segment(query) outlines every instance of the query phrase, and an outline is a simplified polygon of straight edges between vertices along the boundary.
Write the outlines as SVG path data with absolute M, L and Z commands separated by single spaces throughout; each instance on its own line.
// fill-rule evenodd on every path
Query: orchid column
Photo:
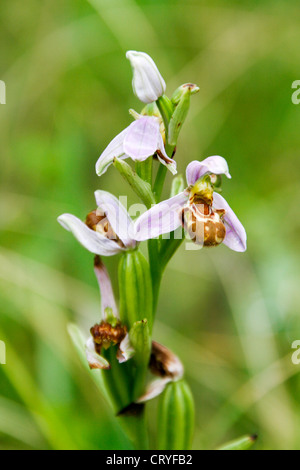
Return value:
M 196 85 L 188 83 L 177 88 L 170 99 L 166 95 L 166 84 L 152 59 L 146 53 L 130 51 L 125 55 L 130 61 L 133 71 L 133 91 L 144 105 L 140 112 L 129 110 L 134 121 L 117 135 L 102 153 L 96 164 L 96 172 L 101 177 L 111 166 L 119 172 L 144 204 L 145 212 L 133 221 L 117 198 L 105 191 L 95 191 L 96 209 L 87 215 L 85 222 L 70 214 L 64 214 L 58 219 L 62 226 L 71 232 L 82 245 L 95 255 L 94 268 L 101 294 L 102 308 L 100 322 L 92 326 L 85 348 L 86 356 L 91 370 L 98 369 L 104 394 L 121 420 L 125 430 L 137 448 L 145 448 L 147 444 L 147 427 L 145 417 L 145 404 L 159 395 L 159 418 L 156 445 L 161 449 L 187 449 L 191 446 L 194 422 L 194 406 L 191 392 L 184 378 L 184 368 L 179 358 L 164 346 L 152 340 L 152 334 L 158 302 L 161 279 L 166 266 L 186 236 L 201 247 L 215 247 L 224 244 L 234 251 L 246 251 L 246 233 L 241 223 L 220 193 L 221 189 L 221 174 L 230 177 L 227 162 L 220 156 L 209 157 L 202 161 L 191 162 L 186 169 L 187 185 L 178 173 L 175 158 L 178 137 L 188 113 L 191 97 L 200 90 Z M 116 303 L 108 273 L 100 257 L 120 256 L 118 276 L 119 288 L 119 308 Z M 168 200 L 160 201 L 168 169 L 174 177 Z M 82 343 L 82 335 L 73 325 L 72 336 L 77 347 Z M 148 259 L 143 254 L 139 245 L 146 240 L 148 244 Z

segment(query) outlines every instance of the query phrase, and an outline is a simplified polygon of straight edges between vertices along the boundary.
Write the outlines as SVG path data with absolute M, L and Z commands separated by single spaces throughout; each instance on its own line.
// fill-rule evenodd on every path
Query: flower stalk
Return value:
M 221 175 L 231 178 L 226 160 L 219 156 L 208 157 L 202 161 L 191 162 L 186 168 L 186 185 L 182 176 L 177 176 L 177 165 L 174 159 L 180 133 L 189 111 L 192 96 L 200 90 L 196 85 L 188 83 L 178 87 L 170 99 L 166 94 L 166 84 L 152 58 L 143 52 L 128 51 L 126 55 L 133 69 L 133 92 L 144 105 L 141 113 L 129 110 L 134 121 L 113 138 L 101 154 L 96 163 L 96 173 L 101 177 L 111 168 L 117 170 L 147 208 L 138 218 L 132 219 L 126 209 L 117 198 L 108 192 L 100 190 L 95 192 L 96 206 L 83 220 L 71 214 L 62 214 L 57 220 L 63 227 L 72 233 L 82 246 L 95 255 L 94 268 L 101 295 L 101 318 L 90 328 L 90 334 L 84 346 L 83 335 L 72 326 L 69 331 L 81 358 L 83 348 L 92 374 L 99 374 L 101 389 L 136 449 L 148 448 L 148 436 L 145 412 L 146 403 L 159 396 L 159 424 L 157 434 L 157 449 L 179 450 L 190 449 L 194 425 L 194 404 L 191 392 L 184 378 L 184 368 L 178 357 L 163 345 L 153 341 L 152 334 L 162 277 L 167 265 L 186 237 L 202 247 L 216 247 L 222 244 L 237 252 L 245 252 L 247 239 L 245 229 L 225 199 L 219 194 L 221 190 Z M 120 256 L 118 272 L 119 302 L 115 300 L 112 283 L 102 257 Z M 168 170 L 174 176 L 169 199 L 161 200 Z M 148 244 L 148 258 L 145 257 L 140 246 L 146 240 Z M 245 439 L 230 447 L 243 447 L 250 443 Z M 155 179 L 152 177 L 158 164 Z

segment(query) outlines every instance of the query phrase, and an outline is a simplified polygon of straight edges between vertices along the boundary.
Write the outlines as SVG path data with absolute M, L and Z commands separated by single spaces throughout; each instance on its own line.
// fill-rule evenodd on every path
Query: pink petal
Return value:
M 189 164 L 186 171 L 186 177 L 188 185 L 194 185 L 198 179 L 202 177 L 206 173 L 210 173 L 219 175 L 224 174 L 229 178 L 231 178 L 226 160 L 220 156 L 211 156 L 200 162 L 198 161 L 194 161 Z
M 238 252 L 242 252 L 246 251 L 247 247 L 247 237 L 246 232 L 243 226 L 233 211 L 230 207 L 225 199 L 218 193 L 214 193 L 213 198 L 213 207 L 216 209 L 224 209 L 225 211 L 224 221 L 226 228 L 226 235 L 225 239 L 223 243 L 227 246 L 234 251 Z
M 162 234 L 169 233 L 177 229 L 181 224 L 181 212 L 188 200 L 189 196 L 187 192 L 183 192 L 171 198 L 156 205 L 139 217 L 135 223 L 135 233 L 134 238 L 138 241 L 149 240 L 147 239 L 155 238 Z
M 114 241 L 108 239 L 99 233 L 91 229 L 84 223 L 78 218 L 71 214 L 64 214 L 58 217 L 58 222 L 67 230 L 71 232 L 79 242 L 81 244 L 89 251 L 95 254 L 106 256 L 111 256 L 125 250 Z
M 133 233 L 133 223 L 126 209 L 117 198 L 108 192 L 99 190 L 94 193 L 99 211 L 105 214 L 113 230 L 121 240 L 127 248 L 133 248 L 136 246 L 136 242 L 132 239 Z
M 124 159 L 128 157 L 124 151 L 123 145 L 124 139 L 127 134 L 129 127 L 124 130 L 114 138 L 102 153 L 98 160 L 96 164 L 96 172 L 98 176 L 100 176 L 105 173 L 110 165 L 112 164 L 115 157 Z
M 134 160 L 143 161 L 156 152 L 157 148 L 158 136 L 160 132 L 159 127 L 159 123 L 155 118 L 146 116 L 132 123 L 129 127 L 123 143 L 124 152 Z
M 105 266 L 101 260 L 97 255 L 95 258 L 94 269 L 96 277 L 97 278 L 101 295 L 102 320 L 106 321 L 106 309 L 109 308 L 112 310 L 113 315 L 117 318 L 119 318 L 119 315 L 115 300 L 111 283 L 109 275 Z

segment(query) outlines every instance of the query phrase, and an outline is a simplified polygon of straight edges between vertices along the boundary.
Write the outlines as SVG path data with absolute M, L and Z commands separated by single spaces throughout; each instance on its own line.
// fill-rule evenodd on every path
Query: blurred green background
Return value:
M 154 336 L 182 358 L 196 400 L 196 431 L 193 449 L 210 449 L 245 433 L 258 433 L 257 449 L 300 449 L 300 367 L 291 363 L 291 343 L 300 338 L 299 241 L 300 106 L 291 104 L 292 82 L 300 78 L 300 17 L 299 0 L 193 0 L 77 0 L 61 2 L 57 0 L 28 0 L 24 2 L 2 0 L 0 18 L 0 77 L 7 85 L 7 104 L 0 106 L 1 177 L 0 200 L 0 339 L 7 344 L 7 365 L 0 365 L 0 449 L 35 448 L 125 449 L 131 447 L 105 404 L 90 374 L 82 367 L 67 333 L 67 324 L 71 321 L 80 325 L 86 334 L 100 314 L 99 296 L 92 268 L 92 256 L 58 225 L 55 217 L 64 212 L 71 212 L 82 218 L 94 207 L 93 191 L 102 188 L 121 195 L 129 193 L 131 203 L 137 201 L 113 167 L 99 180 L 93 167 L 101 152 L 114 136 L 130 123 L 129 108 L 142 108 L 131 89 L 132 70 L 124 55 L 127 49 L 143 50 L 153 57 L 166 81 L 169 95 L 181 83 L 194 82 L 202 88 L 192 100 L 191 110 L 180 137 L 177 155 L 179 171 L 183 173 L 189 161 L 219 154 L 228 160 L 233 180 L 224 182 L 224 195 L 247 229 L 249 242 L 247 254 L 234 253 L 224 246 L 214 250 L 186 251 L 183 246 L 169 265 L 163 281 Z M 118 258 L 106 259 L 109 270 L 115 281 Z M 155 436 L 156 419 L 150 419 L 151 437 Z

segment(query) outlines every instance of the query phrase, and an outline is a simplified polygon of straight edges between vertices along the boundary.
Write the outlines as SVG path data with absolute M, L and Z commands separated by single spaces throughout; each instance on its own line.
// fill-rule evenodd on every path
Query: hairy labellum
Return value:
M 222 243 L 226 235 L 226 229 L 222 219 L 226 211 L 220 210 L 213 210 L 212 207 L 207 204 L 202 202 L 201 204 L 197 204 L 193 203 L 185 208 L 182 215 L 183 221 L 183 226 L 188 233 L 191 239 L 197 244 L 202 246 L 211 247 L 217 246 Z
M 104 321 L 99 324 L 97 324 L 93 327 L 92 327 L 90 331 L 92 336 L 94 340 L 96 350 L 99 355 L 103 346 L 106 349 L 112 345 L 120 344 L 125 337 L 127 333 L 127 327 L 118 322 L 113 326 L 109 323 Z

